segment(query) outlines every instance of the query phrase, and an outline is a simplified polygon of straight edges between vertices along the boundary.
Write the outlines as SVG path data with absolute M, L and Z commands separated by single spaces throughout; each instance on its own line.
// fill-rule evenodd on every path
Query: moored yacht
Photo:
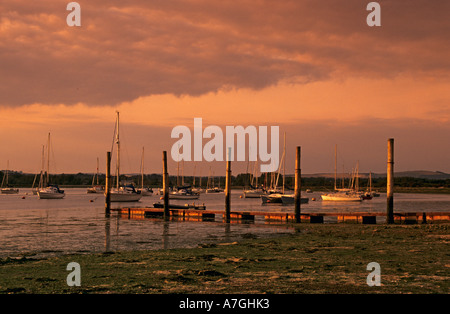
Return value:
M 64 190 L 58 189 L 60 188 L 56 185 L 49 184 L 48 186 L 44 188 L 40 188 L 37 192 L 38 195 L 40 199 L 60 199 L 64 198 L 65 194 Z

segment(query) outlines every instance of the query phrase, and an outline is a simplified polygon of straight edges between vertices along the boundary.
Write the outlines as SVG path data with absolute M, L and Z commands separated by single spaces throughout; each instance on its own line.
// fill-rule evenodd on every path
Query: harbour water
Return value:
M 28 189 L 21 189 L 19 194 L 11 195 L 0 195 L 0 258 L 23 256 L 37 258 L 63 254 L 82 253 L 99 253 L 107 251 L 160 249 L 196 247 L 203 244 L 213 244 L 237 241 L 246 238 L 254 238 L 271 237 L 293 233 L 294 229 L 281 225 L 267 225 L 263 223 L 238 223 L 226 224 L 219 222 L 169 221 L 145 219 L 141 220 L 125 219 L 113 214 L 107 219 L 104 214 L 104 194 L 87 194 L 86 189 L 76 188 L 66 189 L 66 197 L 60 200 L 41 200 Z M 309 204 L 302 204 L 302 213 L 327 212 L 386 212 L 386 195 L 355 203 L 337 203 L 320 201 L 320 192 L 301 193 L 310 199 Z M 394 199 L 394 212 L 429 212 L 450 211 L 450 195 L 428 194 L 406 194 L 396 193 Z M 232 210 L 293 212 L 293 206 L 269 205 L 262 205 L 261 199 L 249 199 L 241 198 L 242 190 L 232 190 L 231 199 Z M 216 210 L 224 210 L 224 193 L 202 194 L 199 200 L 195 200 L 195 204 L 205 204 L 207 209 Z M 151 207 L 156 202 L 161 202 L 160 195 L 145 196 L 138 203 L 112 203 L 113 208 L 120 206 Z M 194 201 L 172 200 L 176 204 L 186 204 Z

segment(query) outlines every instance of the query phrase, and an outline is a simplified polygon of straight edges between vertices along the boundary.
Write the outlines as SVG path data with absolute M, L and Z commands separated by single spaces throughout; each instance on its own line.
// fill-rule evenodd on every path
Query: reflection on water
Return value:
M 124 219 L 114 214 L 107 218 L 104 213 L 104 199 L 103 195 L 86 194 L 84 189 L 66 189 L 66 198 L 59 200 L 40 200 L 29 191 L 23 189 L 19 195 L 0 195 L 0 258 L 26 255 L 36 257 L 73 253 L 82 253 L 129 250 L 164 249 L 187 247 L 196 247 L 200 244 L 236 241 L 245 238 L 268 237 L 295 232 L 286 226 L 267 225 L 263 223 L 245 224 L 239 223 L 225 224 L 220 222 L 164 221 L 160 219 L 151 220 L 147 219 L 140 220 Z M 359 203 L 326 203 L 320 201 L 320 193 L 305 194 L 310 198 L 309 204 L 302 204 L 302 213 L 327 212 L 386 212 L 386 195 Z M 435 211 L 450 211 L 450 195 L 412 194 L 396 194 L 394 200 L 394 208 L 396 212 Z M 277 211 L 292 212 L 294 206 L 262 205 L 260 199 L 240 199 L 241 191 L 233 191 L 231 200 L 232 210 L 263 211 Z M 202 194 L 197 203 L 204 203 L 207 209 L 224 210 L 224 194 Z M 141 207 L 150 206 L 159 201 L 159 194 L 144 198 L 140 202 L 132 204 L 121 204 Z M 190 202 L 180 200 L 173 203 L 183 204 Z M 314 197 L 319 201 L 311 201 Z M 112 207 L 119 207 L 117 203 Z

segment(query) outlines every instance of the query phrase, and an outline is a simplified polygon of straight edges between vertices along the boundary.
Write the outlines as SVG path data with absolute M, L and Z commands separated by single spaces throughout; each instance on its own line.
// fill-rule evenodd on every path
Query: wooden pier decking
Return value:
M 371 213 L 367 212 L 343 213 L 328 212 L 324 213 L 301 213 L 301 222 L 318 223 L 323 223 L 330 218 L 335 222 L 348 222 L 368 224 L 376 224 L 381 218 L 386 217 L 386 213 Z M 255 222 L 256 218 L 262 219 L 266 223 L 295 223 L 295 213 L 291 212 L 253 211 L 231 211 L 230 218 L 232 222 Z M 204 221 L 215 221 L 221 217 L 223 222 L 225 219 L 225 211 L 217 210 L 176 209 L 169 210 L 171 220 Z M 413 212 L 409 213 L 394 213 L 394 221 L 397 223 L 412 224 L 419 223 L 450 222 L 450 212 Z M 146 208 L 133 208 L 127 207 L 125 208 L 112 209 L 112 211 L 117 213 L 123 217 L 131 219 L 160 218 L 164 218 L 164 210 L 160 208 L 144 207 Z

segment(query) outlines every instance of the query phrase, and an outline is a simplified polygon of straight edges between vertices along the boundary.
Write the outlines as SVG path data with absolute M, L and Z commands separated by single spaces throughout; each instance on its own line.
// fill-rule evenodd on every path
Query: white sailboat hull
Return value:
M 113 202 L 135 202 L 140 200 L 142 196 L 140 195 L 142 194 L 132 193 L 123 192 L 119 191 L 120 192 L 115 191 L 111 191 L 110 196 L 110 201 Z
M 65 197 L 65 193 L 53 188 L 48 188 L 44 189 L 40 189 L 37 193 L 40 199 L 61 199 Z
M 87 188 L 87 193 L 103 193 L 104 191 L 105 190 L 101 187 L 99 186 L 95 186 L 93 187 Z
M 260 198 L 264 193 L 264 191 L 260 189 L 256 189 L 254 190 L 244 190 L 243 195 L 244 193 L 244 198 Z
M 328 201 L 347 202 L 357 202 L 362 201 L 362 199 L 361 195 L 357 194 L 334 193 L 333 193 L 329 194 L 325 194 L 321 195 L 323 201 Z

